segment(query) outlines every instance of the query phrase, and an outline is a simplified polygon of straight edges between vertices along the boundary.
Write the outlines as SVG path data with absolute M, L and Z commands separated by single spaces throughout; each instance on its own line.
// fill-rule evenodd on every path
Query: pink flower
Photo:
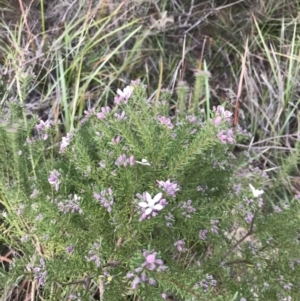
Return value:
M 235 143 L 234 142 L 234 141 L 233 137 L 227 137 L 227 142 L 231 144 Z
M 133 155 L 132 155 L 128 158 L 127 159 L 127 160 L 130 166 L 136 165 L 135 164 L 135 159 Z
M 180 252 L 184 251 L 187 250 L 182 247 L 186 244 L 185 243 L 183 240 L 179 240 L 175 242 L 174 245 L 175 246 L 176 246 L 179 252 Z
M 136 276 L 133 281 L 132 284 L 132 289 L 135 290 L 137 289 L 138 285 L 140 282 L 140 278 L 137 276 Z
M 217 116 L 214 121 L 214 125 L 217 126 L 219 126 L 220 125 L 222 121 L 222 117 L 221 116 Z
M 227 136 L 223 134 L 224 132 L 225 131 L 220 131 L 222 132 L 218 133 L 217 137 L 218 137 L 220 141 L 224 144 L 226 144 L 227 140 Z
M 133 166 L 135 163 L 136 162 L 133 155 L 131 155 L 131 156 L 127 158 L 125 154 L 121 154 L 115 162 L 115 166 L 116 165 L 119 167 L 123 166 L 126 167 L 128 165 Z
M 207 232 L 209 232 L 205 229 L 203 229 L 199 231 L 199 237 L 201 240 L 205 240 L 206 238 Z
M 141 281 L 144 282 L 147 280 L 147 276 L 145 272 L 144 271 L 141 275 Z
M 121 114 L 117 113 L 114 114 L 116 115 L 114 115 L 116 119 L 116 120 L 120 121 L 118 120 L 124 120 L 125 118 L 125 111 L 122 111 Z
M 97 113 L 96 115 L 100 120 L 104 120 L 111 110 L 108 106 L 107 107 L 103 107 L 101 108 L 101 112 Z
M 36 124 L 36 129 L 41 132 L 42 136 L 43 141 L 44 140 L 47 140 L 49 136 L 48 133 L 47 133 L 51 126 L 51 121 L 48 121 L 48 119 L 45 123 L 43 120 L 40 120 L 40 122 L 37 126 Z
M 59 185 L 60 183 L 59 179 L 60 173 L 56 170 L 54 170 L 50 172 L 50 177 L 49 175 L 48 181 L 51 185 L 55 185 L 55 190 L 58 191 L 59 189 Z
M 166 125 L 168 128 L 173 129 L 174 126 L 171 121 L 170 118 L 164 117 L 166 116 L 162 116 L 158 118 L 161 123 L 162 124 Z
M 85 117 L 89 117 L 95 115 L 95 113 L 94 109 L 87 109 L 89 110 L 84 110 L 84 113 Z
M 194 116 L 187 116 L 186 119 L 191 123 L 196 123 L 197 122 L 197 118 Z
M 115 144 L 119 144 L 120 140 L 121 142 L 121 137 L 119 136 L 115 137 L 117 138 L 112 138 L 112 143 Z
M 62 138 L 62 141 L 60 145 L 60 149 L 59 153 L 63 153 L 66 148 L 70 143 L 72 136 L 72 134 L 68 133 L 67 132 L 67 136 Z
M 217 135 L 217 136 L 222 143 L 224 144 L 228 143 L 232 144 L 234 143 L 234 139 L 233 137 L 234 133 L 232 129 L 229 129 L 226 134 L 224 131 L 225 130 L 221 130 Z
M 180 190 L 177 183 L 173 182 L 175 183 L 170 182 L 170 179 L 168 179 L 168 180 L 164 182 L 165 181 L 157 181 L 160 187 L 164 189 L 164 190 L 169 196 L 174 197 L 175 197 L 176 192 Z
M 252 212 L 248 212 L 246 217 L 244 218 L 247 223 L 250 224 L 252 221 L 254 217 L 253 213 Z
M 156 265 L 160 266 L 163 265 L 163 261 L 160 259 L 156 259 L 157 252 L 153 252 L 152 254 L 148 254 L 147 250 L 146 252 L 145 250 L 143 254 L 146 260 L 145 261 L 142 265 L 142 267 L 148 268 L 147 269 L 152 271 L 156 269 Z
M 51 126 L 51 121 L 48 121 L 48 119 L 45 123 L 43 120 L 40 120 L 40 122 L 37 126 L 36 124 L 36 129 L 39 130 L 48 130 Z

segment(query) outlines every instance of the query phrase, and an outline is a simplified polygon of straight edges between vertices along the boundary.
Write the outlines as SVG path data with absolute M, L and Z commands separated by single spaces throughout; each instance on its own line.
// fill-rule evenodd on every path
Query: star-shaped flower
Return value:
M 151 196 L 147 191 L 146 193 L 146 202 L 139 202 L 139 206 L 143 208 L 145 208 L 145 215 L 147 215 L 147 216 L 152 213 L 153 210 L 159 211 L 163 209 L 163 207 L 161 204 L 157 204 L 161 199 L 162 197 L 162 193 L 159 193 L 153 197 L 153 200 Z
M 251 189 L 253 194 L 253 198 L 254 197 L 256 198 L 261 196 L 264 192 L 263 190 L 255 189 L 250 183 L 249 186 Z

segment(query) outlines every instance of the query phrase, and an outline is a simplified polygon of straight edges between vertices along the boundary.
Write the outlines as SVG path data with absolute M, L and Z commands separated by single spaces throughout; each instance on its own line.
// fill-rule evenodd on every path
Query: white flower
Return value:
M 80 200 L 81 198 L 82 197 L 78 197 L 77 194 L 74 194 L 74 198 L 73 199 L 75 202 Z
M 227 109 L 225 112 L 224 110 L 223 117 L 227 120 L 234 114 L 229 111 Z
M 134 161 L 137 163 L 143 165 L 150 166 L 151 164 L 145 159 L 140 160 L 142 161 Z
M 259 190 L 254 188 L 250 183 L 249 186 L 251 188 L 253 196 L 256 198 L 261 196 L 264 192 L 263 190 Z
M 117 89 L 117 94 L 121 97 L 127 100 L 129 99 L 133 91 L 133 87 L 132 86 L 128 86 L 124 88 L 122 92 L 120 89 Z
M 216 111 L 216 115 L 220 116 L 225 118 L 225 120 L 229 121 L 231 116 L 234 114 L 229 111 L 227 109 L 226 111 L 224 107 L 219 105 L 219 107 L 218 105 L 216 109 L 214 106 L 214 111 Z
M 146 202 L 139 202 L 139 206 L 146 209 L 145 212 L 146 216 L 147 215 L 151 214 L 153 210 L 155 210 L 159 211 L 163 209 L 163 206 L 160 204 L 155 204 L 160 201 L 162 197 L 162 193 L 157 193 L 159 194 L 155 195 L 153 199 L 152 199 L 151 195 L 147 192 L 146 193 Z

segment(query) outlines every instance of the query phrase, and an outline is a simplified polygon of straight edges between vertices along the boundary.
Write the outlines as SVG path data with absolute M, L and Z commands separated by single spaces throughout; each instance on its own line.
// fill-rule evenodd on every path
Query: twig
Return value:
M 241 263 L 252 265 L 254 264 L 248 260 L 242 259 L 240 260 L 235 260 L 223 263 L 223 265 L 230 266 L 230 265 L 239 264 L 243 264 Z
M 88 290 L 89 287 L 92 279 L 92 277 L 88 276 L 84 278 L 79 280 L 66 283 L 60 283 L 61 285 L 66 286 L 76 284 L 83 284 L 85 289 Z
M 254 212 L 254 217 L 253 217 L 249 231 L 246 234 L 246 235 L 236 242 L 225 254 L 222 261 L 224 261 L 225 258 L 232 253 L 234 249 L 248 237 L 253 234 L 253 229 L 255 217 L 255 213 Z

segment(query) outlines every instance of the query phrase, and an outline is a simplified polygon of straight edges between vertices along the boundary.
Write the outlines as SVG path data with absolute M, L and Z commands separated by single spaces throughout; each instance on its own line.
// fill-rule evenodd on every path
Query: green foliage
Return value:
M 133 81 L 129 87 L 117 92 L 114 108 L 104 107 L 97 112 L 89 110 L 78 128 L 65 136 L 59 146 L 54 143 L 54 124 L 33 119 L 10 132 L 11 124 L 0 127 L 1 192 L 0 198 L 3 209 L 0 240 L 14 249 L 15 255 L 9 269 L 3 268 L 0 277 L 0 290 L 7 291 L 6 283 L 35 283 L 37 296 L 46 300 L 91 300 L 95 293 L 103 300 L 124 300 L 130 296 L 131 300 L 158 300 L 172 296 L 178 300 L 239 300 L 243 297 L 251 301 L 256 295 L 265 301 L 297 295 L 300 274 L 297 254 L 298 246 L 297 234 L 298 228 L 299 204 L 296 198 L 278 202 L 259 191 L 250 192 L 249 183 L 257 188 L 263 185 L 266 175 L 259 170 L 245 168 L 248 162 L 247 156 L 236 157 L 233 153 L 234 144 L 245 135 L 240 128 L 231 129 L 230 113 L 219 106 L 210 112 L 210 119 L 205 115 L 188 115 L 184 106 L 174 117 L 169 118 L 169 102 L 146 99 L 145 86 Z M 170 99 L 168 92 L 164 90 L 163 99 Z M 151 206 L 147 195 L 157 201 Z

